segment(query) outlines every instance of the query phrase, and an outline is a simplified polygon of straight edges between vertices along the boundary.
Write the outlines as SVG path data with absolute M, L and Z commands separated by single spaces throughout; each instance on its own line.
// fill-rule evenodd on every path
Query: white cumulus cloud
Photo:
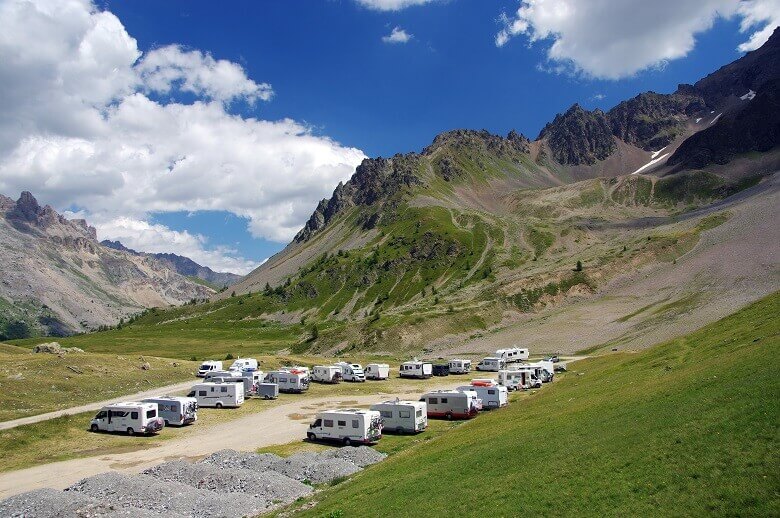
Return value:
M 396 26 L 392 30 L 390 34 L 382 37 L 382 41 L 386 43 L 394 44 L 398 44 L 407 43 L 413 36 L 401 28 Z
M 380 11 L 398 11 L 413 6 L 417 6 L 426 4 L 441 0 L 354 0 L 360 5 L 369 9 Z
M 330 194 L 335 184 L 348 178 L 365 154 L 315 133 L 308 125 L 288 118 L 272 121 L 230 113 L 231 102 L 240 100 L 250 104 L 269 100 L 274 92 L 269 84 L 249 79 L 241 66 L 200 51 L 174 45 L 157 48 L 143 54 L 117 17 L 97 8 L 89 0 L 5 0 L 0 3 L 0 192 L 13 196 L 28 189 L 42 201 L 60 209 L 75 205 L 84 209 L 84 215 L 107 237 L 119 238 L 142 251 L 163 251 L 148 236 L 157 235 L 157 244 L 168 243 L 166 251 L 186 255 L 208 266 L 242 272 L 253 262 L 237 257 L 234 250 L 211 247 L 207 241 L 191 236 L 187 239 L 161 226 L 124 225 L 123 236 L 109 232 L 108 221 L 147 222 L 153 212 L 223 210 L 247 218 L 251 234 L 284 243 L 298 231 L 320 199 Z M 158 99 L 177 92 L 186 92 L 196 99 L 190 103 Z
M 711 28 L 716 19 L 741 16 L 743 32 L 755 31 L 740 50 L 756 48 L 766 41 L 777 22 L 778 0 L 659 0 L 652 2 L 640 0 L 523 0 L 516 12 L 510 16 L 503 14 L 500 19 L 504 27 L 495 35 L 495 44 L 500 47 L 516 36 L 525 35 L 530 43 L 543 42 L 547 45 L 547 59 L 553 63 L 552 70 L 566 70 L 598 78 L 617 79 L 630 76 L 642 70 L 662 66 L 668 61 L 684 57 L 693 49 L 696 35 Z

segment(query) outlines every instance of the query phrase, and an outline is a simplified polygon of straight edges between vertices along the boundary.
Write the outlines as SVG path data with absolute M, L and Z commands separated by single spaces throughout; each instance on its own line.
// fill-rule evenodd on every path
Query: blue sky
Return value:
M 100 236 L 121 240 L 140 250 L 184 253 L 214 268 L 245 272 L 282 248 L 316 205 L 363 157 L 422 150 L 440 132 L 455 128 L 475 128 L 503 134 L 514 128 L 534 139 L 544 124 L 574 103 L 605 110 L 643 91 L 672 92 L 679 83 L 691 83 L 729 62 L 760 43 L 778 0 L 660 0 L 651 6 L 640 0 L 611 3 L 604 0 L 538 0 L 529 3 L 512 0 L 306 0 L 222 2 L 173 0 L 91 3 L 81 0 L 91 20 L 87 24 L 82 13 L 39 11 L 39 19 L 72 17 L 84 26 L 65 38 L 89 40 L 102 25 L 111 29 L 100 41 L 103 72 L 90 61 L 76 78 L 61 69 L 67 54 L 52 64 L 62 76 L 57 83 L 18 85 L 25 95 L 51 99 L 50 89 L 83 91 L 83 105 L 94 105 L 103 119 L 96 129 L 88 124 L 64 128 L 61 119 L 86 120 L 93 114 L 70 115 L 70 96 L 62 100 L 62 117 L 36 113 L 34 108 L 16 107 L 14 132 L 29 137 L 0 143 L 0 189 L 12 196 L 22 186 L 58 208 L 81 214 L 96 224 Z M 0 81 L 5 77 L 37 77 L 25 63 L 24 72 L 0 66 Z M 0 13 L 0 27 L 27 23 Z M 31 144 L 50 134 L 62 135 L 61 141 Z M 109 92 L 95 100 L 89 92 L 103 88 Z M 127 144 L 135 148 L 121 155 L 116 149 Z M 32 52 L 28 46 L 0 52 Z M 35 157 L 58 157 L 46 165 Z M 58 177 L 71 169 L 67 183 Z M 386 41 L 394 30 L 399 41 Z

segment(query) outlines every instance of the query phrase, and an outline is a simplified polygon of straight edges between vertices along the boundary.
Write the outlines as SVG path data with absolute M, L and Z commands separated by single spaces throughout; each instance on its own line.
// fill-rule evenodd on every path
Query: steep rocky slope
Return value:
M 117 323 L 121 318 L 151 306 L 167 306 L 210 296 L 213 290 L 188 280 L 154 259 L 104 247 L 96 239 L 95 229 L 81 219 L 67 220 L 49 206 L 41 207 L 31 193 L 25 191 L 17 201 L 0 195 L 0 333 L 9 337 L 35 333 L 68 334 Z

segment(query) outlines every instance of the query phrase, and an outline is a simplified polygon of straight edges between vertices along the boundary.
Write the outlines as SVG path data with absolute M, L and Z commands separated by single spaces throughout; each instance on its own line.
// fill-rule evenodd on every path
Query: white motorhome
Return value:
M 529 359 L 529 350 L 525 348 L 509 348 L 507 349 L 500 349 L 495 352 L 495 357 L 504 359 L 507 363 L 511 363 L 523 361 Z
M 214 371 L 223 371 L 223 365 L 221 361 L 211 361 L 209 360 L 202 363 L 197 372 L 197 377 L 205 377 L 209 372 Z
M 159 396 L 143 399 L 142 403 L 153 403 L 157 404 L 158 410 L 158 416 L 164 420 L 165 426 L 175 425 L 182 426 L 193 423 L 197 420 L 197 399 L 192 397 Z
M 240 372 L 254 370 L 258 370 L 258 361 L 253 358 L 237 358 L 229 368 L 230 371 L 236 371 Z
M 338 365 L 341 370 L 342 376 L 344 381 L 355 382 L 363 382 L 366 380 L 364 372 L 360 364 L 352 364 L 345 362 L 339 362 L 334 365 Z
M 506 362 L 503 358 L 491 357 L 486 357 L 477 364 L 476 370 L 483 371 L 487 371 L 498 372 L 498 371 L 506 368 Z
M 419 401 L 426 403 L 428 417 L 451 419 L 469 419 L 476 416 L 482 405 L 476 392 L 474 391 L 438 390 L 424 394 Z
M 553 381 L 555 369 L 554 368 L 555 364 L 551 361 L 540 360 L 534 363 L 527 364 L 532 367 L 537 367 L 541 368 L 540 379 L 545 383 Z
M 511 370 L 501 370 L 498 374 L 498 384 L 508 388 L 508 390 L 522 390 L 541 387 L 542 383 L 540 379 L 536 377 L 536 368 L 530 368 L 518 367 Z
M 470 385 L 458 387 L 457 391 L 472 391 L 476 392 L 478 397 L 482 400 L 482 409 L 493 409 L 502 407 L 508 404 L 508 388 L 497 384 L 492 380 L 489 382 L 482 380 L 473 380 Z
M 164 426 L 164 420 L 159 417 L 157 404 L 141 402 L 122 402 L 104 406 L 91 421 L 90 428 L 92 432 L 104 431 L 109 432 L 122 432 L 132 435 L 137 433 L 146 434 L 158 433 Z
M 382 364 L 372 363 L 366 365 L 364 372 L 366 379 L 377 380 L 385 380 L 389 378 L 389 374 L 390 368 L 388 364 Z
M 409 378 L 416 378 L 423 379 L 432 377 L 432 372 L 433 368 L 431 363 L 419 361 L 414 361 L 403 362 L 400 366 L 399 371 L 400 377 Z
M 452 359 L 448 361 L 449 370 L 450 374 L 465 374 L 471 372 L 472 364 L 471 360 L 457 359 Z
M 265 383 L 273 383 L 277 384 L 280 392 L 289 393 L 301 393 L 309 389 L 309 379 L 308 375 L 300 372 L 294 372 L 286 370 L 268 372 L 265 378 Z
M 196 398 L 199 407 L 213 407 L 217 408 L 230 407 L 240 407 L 244 401 L 244 386 L 243 382 L 227 382 L 223 383 L 205 382 L 193 386 L 188 396 Z
M 217 376 L 207 377 L 204 381 L 215 383 L 238 383 L 242 384 L 244 392 L 244 397 L 251 395 L 255 384 L 257 383 L 253 375 L 243 376 L 238 373 L 233 373 L 228 376 Z M 259 381 L 263 381 L 261 377 Z
M 426 403 L 421 401 L 404 401 L 397 399 L 372 405 L 370 409 L 379 412 L 382 419 L 383 427 L 383 431 L 391 431 L 397 433 L 416 433 L 424 431 L 428 427 L 427 408 Z
M 304 366 L 282 366 L 279 370 L 287 371 L 292 373 L 301 375 L 309 380 L 311 379 L 311 372 L 309 368 Z
M 315 365 L 312 370 L 311 379 L 313 381 L 323 383 L 339 383 L 342 377 L 341 370 L 337 365 Z
M 205 382 L 211 381 L 216 378 L 222 378 L 233 377 L 237 375 L 235 372 L 227 370 L 213 370 L 206 373 L 203 377 Z
M 317 414 L 315 420 L 309 427 L 307 434 L 308 440 L 331 440 L 340 441 L 346 446 L 354 444 L 371 444 L 381 439 L 383 425 L 379 411 L 367 410 L 332 410 L 323 412 Z

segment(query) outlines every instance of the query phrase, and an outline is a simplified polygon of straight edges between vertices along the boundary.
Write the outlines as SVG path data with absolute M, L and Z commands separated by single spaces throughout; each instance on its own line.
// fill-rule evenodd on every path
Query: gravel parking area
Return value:
M 59 491 L 54 489 L 44 488 L 16 495 L 0 502 L 0 516 L 10 518 L 121 518 L 160 518 L 162 513 L 137 508 L 129 507 L 103 502 L 80 493 Z M 168 512 L 164 515 L 171 518 L 183 518 L 183 515 Z

